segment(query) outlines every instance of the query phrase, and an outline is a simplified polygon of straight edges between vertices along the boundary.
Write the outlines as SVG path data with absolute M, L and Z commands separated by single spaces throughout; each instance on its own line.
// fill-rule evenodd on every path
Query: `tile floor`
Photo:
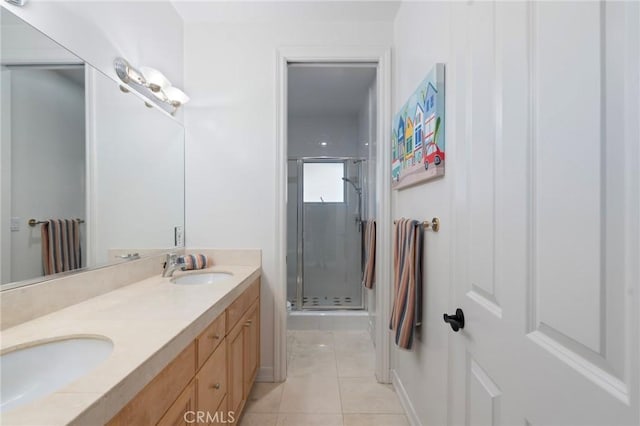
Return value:
M 374 352 L 368 333 L 361 331 L 290 331 L 288 335 L 288 380 L 283 383 L 255 383 L 239 426 L 409 426 L 401 405 L 392 387 L 377 383 L 374 376 Z

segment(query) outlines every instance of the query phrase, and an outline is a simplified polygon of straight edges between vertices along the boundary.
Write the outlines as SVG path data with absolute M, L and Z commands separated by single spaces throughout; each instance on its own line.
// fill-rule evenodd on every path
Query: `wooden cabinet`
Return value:
M 194 382 L 192 381 L 173 404 L 158 423 L 158 426 L 186 426 L 191 424 L 187 422 L 192 418 L 189 416 L 185 417 L 185 413 L 190 412 L 194 412 L 196 409 L 196 388 Z
M 108 422 L 108 426 L 125 425 L 152 425 L 173 426 L 191 424 L 230 424 L 232 420 L 238 420 L 258 372 L 260 343 L 260 301 L 259 297 L 260 285 L 259 279 L 253 283 L 219 316 L 200 333 L 187 347 L 115 416 Z
M 246 322 L 242 325 L 244 326 L 243 337 L 243 386 L 244 398 L 247 399 L 252 386 L 255 380 L 257 374 L 259 363 L 260 340 L 259 337 L 260 317 L 258 300 L 256 300 L 248 312 L 246 318 Z
M 201 368 L 204 363 L 225 338 L 226 330 L 225 324 L 226 316 L 224 312 L 215 320 L 200 334 L 196 340 L 197 348 L 198 368 Z
M 148 425 L 155 425 L 160 421 L 164 414 L 180 396 L 183 390 L 193 378 L 195 371 L 195 343 L 193 342 L 184 350 L 117 414 L 108 424 L 109 426 Z
M 235 324 L 227 336 L 228 360 L 228 378 L 229 382 L 228 409 L 234 412 L 238 418 L 245 404 L 257 373 L 259 361 L 259 332 L 260 328 L 259 311 L 259 283 L 255 283 L 245 293 L 243 299 L 238 298 L 237 302 L 242 304 L 244 310 L 243 315 L 236 320 Z M 232 318 L 228 314 L 227 323 Z
M 207 360 L 196 376 L 197 398 L 197 410 L 200 411 L 213 413 L 217 410 L 227 393 L 227 360 L 226 347 L 222 344 L 216 350 Z
M 243 363 L 244 355 L 244 328 L 242 324 L 237 324 L 227 337 L 228 359 L 228 381 L 229 385 L 228 402 L 228 410 L 238 414 L 242 410 L 244 403 L 244 384 L 243 375 L 244 367 Z

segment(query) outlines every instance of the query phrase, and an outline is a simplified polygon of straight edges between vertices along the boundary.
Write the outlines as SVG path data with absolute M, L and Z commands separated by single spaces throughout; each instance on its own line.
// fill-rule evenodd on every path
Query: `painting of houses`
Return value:
M 405 166 L 410 166 L 414 164 L 414 133 L 414 129 L 413 122 L 411 117 L 406 117 L 405 126 Z
M 414 157 L 416 163 L 421 163 L 423 155 L 423 131 L 424 109 L 422 101 L 416 104 L 416 110 L 414 116 L 414 139 L 415 143 L 414 150 Z
M 395 127 L 397 130 L 397 150 L 398 158 L 401 163 L 404 163 L 405 149 L 405 119 L 401 116 L 397 122 L 397 126 Z
M 436 64 L 431 70 L 394 117 L 392 125 L 392 189 L 401 189 L 445 175 L 445 68 L 444 64 Z
M 399 180 L 400 173 L 401 169 L 401 164 L 399 156 L 398 145 L 397 129 L 393 129 L 392 144 L 392 180 L 395 181 Z

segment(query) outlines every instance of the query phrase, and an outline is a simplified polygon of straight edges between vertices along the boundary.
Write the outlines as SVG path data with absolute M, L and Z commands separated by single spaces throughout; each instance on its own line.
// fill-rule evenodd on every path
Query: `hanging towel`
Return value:
M 395 344 L 404 349 L 411 349 L 416 327 L 421 326 L 422 308 L 422 262 L 423 240 L 423 227 L 420 222 L 406 219 L 396 221 L 394 243 L 394 284 L 393 293 L 394 297 L 389 328 L 395 333 Z
M 366 222 L 365 229 L 364 243 L 365 245 L 365 261 L 362 284 L 368 289 L 372 289 L 375 281 L 375 268 L 376 246 L 376 224 L 375 220 L 370 220 Z
M 193 270 L 204 269 L 212 265 L 212 261 L 208 257 L 203 254 L 199 254 L 195 255 L 191 254 L 182 256 L 178 259 L 178 263 L 182 263 L 184 265 L 181 269 L 184 271 L 189 270 Z
M 82 262 L 80 240 L 80 219 L 51 219 L 44 222 L 41 226 L 41 243 L 43 270 L 44 274 L 48 275 L 72 270 L 82 267 Z

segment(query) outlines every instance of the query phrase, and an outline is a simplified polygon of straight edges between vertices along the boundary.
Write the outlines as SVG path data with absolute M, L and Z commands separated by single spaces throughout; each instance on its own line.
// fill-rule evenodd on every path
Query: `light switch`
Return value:
M 184 245 L 184 235 L 183 226 L 175 226 L 174 229 L 174 242 L 176 247 L 183 247 Z
M 11 231 L 13 232 L 20 231 L 20 218 L 18 217 L 11 217 L 10 228 Z

